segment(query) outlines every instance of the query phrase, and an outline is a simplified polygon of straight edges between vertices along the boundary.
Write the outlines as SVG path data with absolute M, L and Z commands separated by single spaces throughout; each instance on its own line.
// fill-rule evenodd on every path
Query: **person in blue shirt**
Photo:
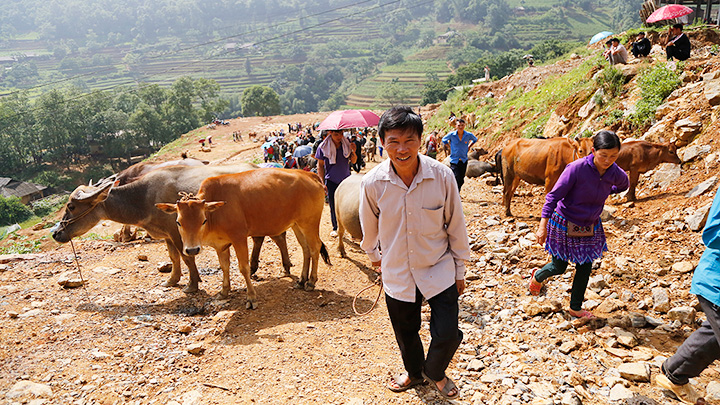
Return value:
M 472 133 L 465 131 L 465 122 L 463 118 L 457 119 L 456 130 L 449 133 L 442 138 L 442 144 L 450 146 L 450 165 L 457 183 L 459 192 L 464 183 L 465 173 L 467 168 L 468 156 L 468 152 L 478 139 Z
M 664 362 L 661 368 L 662 373 L 656 377 L 656 384 L 673 392 L 684 403 L 695 404 L 699 396 L 689 383 L 689 379 L 699 376 L 703 371 L 715 361 L 720 359 L 720 193 L 716 192 L 703 233 L 702 238 L 706 248 L 693 275 L 690 293 L 695 294 L 705 314 L 707 320 L 680 346 L 675 354 Z

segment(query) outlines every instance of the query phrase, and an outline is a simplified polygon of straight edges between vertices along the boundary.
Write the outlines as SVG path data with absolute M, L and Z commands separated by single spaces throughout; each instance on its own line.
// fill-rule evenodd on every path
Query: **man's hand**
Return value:
M 372 266 L 374 267 L 374 271 L 380 274 L 381 274 L 382 270 L 381 269 L 381 261 L 375 261 L 377 262 L 372 262 Z
M 356 147 L 357 145 L 353 142 L 351 142 L 350 145 L 351 151 L 354 152 L 356 151 Z
M 459 295 L 462 295 L 465 289 L 465 280 L 463 279 L 459 280 L 456 280 L 456 285 L 458 292 Z

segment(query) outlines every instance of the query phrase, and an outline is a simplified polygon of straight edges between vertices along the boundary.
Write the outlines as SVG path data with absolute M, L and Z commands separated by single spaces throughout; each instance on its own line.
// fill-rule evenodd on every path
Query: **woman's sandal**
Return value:
M 570 315 L 577 318 L 594 319 L 596 318 L 596 316 L 590 312 L 586 310 L 581 310 L 577 311 L 570 309 L 569 308 L 568 312 Z
M 446 382 L 442 390 L 437 386 L 437 382 L 431 379 L 423 372 L 423 376 L 425 380 L 429 383 L 430 387 L 437 391 L 440 395 L 447 399 L 454 399 L 458 397 L 460 393 L 459 389 L 457 387 L 452 380 L 448 377 L 446 377 Z M 455 395 L 448 395 L 454 389 L 455 391 Z
M 406 372 L 402 374 L 399 374 L 391 378 L 386 385 L 386 386 L 390 391 L 398 393 L 406 391 L 412 388 L 420 385 L 424 385 L 426 382 L 424 378 L 411 379 Z M 407 385 L 402 385 L 399 381 L 404 378 L 402 377 L 407 378 Z
M 542 287 L 542 283 L 536 281 L 534 275 L 538 269 L 539 268 L 536 268 L 532 271 L 529 283 L 529 291 L 530 295 L 536 296 L 540 295 Z

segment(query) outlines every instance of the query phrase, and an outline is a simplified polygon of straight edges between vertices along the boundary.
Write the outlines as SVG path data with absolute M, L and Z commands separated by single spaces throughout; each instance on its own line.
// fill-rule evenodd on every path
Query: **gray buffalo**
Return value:
M 353 239 L 362 239 L 363 235 L 359 218 L 359 209 L 360 187 L 363 175 L 355 174 L 348 177 L 342 181 L 336 190 L 335 195 L 335 210 L 338 223 L 338 249 L 342 257 L 347 257 L 346 252 L 344 247 L 343 236 L 346 230 Z
M 257 168 L 253 163 L 223 166 L 170 166 L 151 171 L 138 180 L 123 186 L 116 186 L 116 182 L 107 182 L 92 186 L 81 186 L 73 191 L 65 207 L 63 216 L 52 232 L 52 238 L 61 243 L 66 243 L 74 237 L 84 234 L 102 220 L 110 220 L 124 224 L 135 225 L 146 229 L 153 238 L 165 239 L 172 264 L 172 271 L 164 286 L 176 286 L 181 278 L 181 258 L 189 268 L 189 282 L 185 289 L 186 292 L 197 292 L 200 279 L 194 257 L 185 255 L 181 238 L 177 228 L 175 215 L 168 215 L 155 208 L 156 203 L 175 203 L 178 199 L 179 193 L 197 193 L 201 183 L 206 178 L 223 174 L 236 173 Z M 285 274 L 289 274 L 290 262 L 284 233 L 273 237 L 281 251 Z M 251 267 L 256 270 L 263 237 L 254 238 Z

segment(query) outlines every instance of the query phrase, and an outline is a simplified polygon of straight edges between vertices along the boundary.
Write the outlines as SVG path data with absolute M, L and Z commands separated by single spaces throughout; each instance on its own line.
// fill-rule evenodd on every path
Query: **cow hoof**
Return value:
M 221 291 L 218 295 L 219 298 L 222 299 L 227 299 L 229 295 L 229 291 Z
M 246 309 L 250 309 L 253 310 L 258 308 L 258 304 L 255 302 L 251 301 L 247 301 L 246 305 Z
M 316 286 L 312 283 L 308 282 L 305 285 L 304 290 L 307 291 L 313 291 L 315 287 Z
M 183 290 L 183 292 L 188 293 L 195 293 L 199 291 L 199 290 L 198 286 L 194 285 L 196 286 L 187 285 Z
M 289 270 L 286 270 L 283 274 L 282 278 L 283 277 L 291 277 L 291 274 Z
M 178 285 L 179 280 L 173 280 L 169 279 L 161 284 L 162 287 L 174 287 Z
M 304 289 L 305 287 L 305 281 L 299 280 L 301 281 L 296 282 L 294 286 L 294 288 L 299 289 Z

